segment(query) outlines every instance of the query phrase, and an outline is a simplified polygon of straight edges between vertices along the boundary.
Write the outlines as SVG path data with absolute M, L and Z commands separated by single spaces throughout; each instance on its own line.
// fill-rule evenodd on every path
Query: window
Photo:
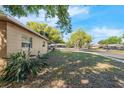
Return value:
M 28 37 L 23 35 L 22 38 L 22 47 L 25 48 L 32 48 L 32 38 Z
M 45 41 L 43 41 L 43 47 L 45 47 Z

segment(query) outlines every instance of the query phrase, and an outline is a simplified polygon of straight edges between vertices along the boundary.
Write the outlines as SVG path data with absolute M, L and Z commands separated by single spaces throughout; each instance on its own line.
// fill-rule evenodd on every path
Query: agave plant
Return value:
M 10 56 L 10 60 L 9 60 L 7 65 L 5 69 L 4 68 L 4 72 L 1 79 L 3 81 L 8 81 L 10 82 L 15 81 L 19 82 L 20 81 L 24 81 L 28 76 L 32 76 L 32 77 L 36 76 L 41 69 L 46 66 L 48 65 L 40 59 L 38 58 L 30 58 L 28 54 L 27 56 L 26 53 L 22 52 L 17 52 L 19 53 L 15 53 L 11 55 Z

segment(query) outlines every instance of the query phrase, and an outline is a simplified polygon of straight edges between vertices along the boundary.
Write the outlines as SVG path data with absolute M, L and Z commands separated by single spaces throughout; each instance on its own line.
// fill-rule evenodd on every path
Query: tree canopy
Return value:
M 83 46 L 81 45 L 88 44 L 92 41 L 92 37 L 86 33 L 81 29 L 77 29 L 77 31 L 73 32 L 70 37 L 67 43 L 69 47 L 75 46 L 76 47 L 80 48 Z
M 31 29 L 35 31 L 41 33 L 39 32 L 44 32 L 45 28 L 49 26 L 48 25 L 44 23 L 41 23 L 30 21 L 26 23 L 26 26 Z
M 65 5 L 3 5 L 1 9 L 0 7 L 0 11 L 11 15 L 14 16 L 22 17 L 23 16 L 28 16 L 30 14 L 34 14 L 38 16 L 40 11 L 40 10 L 44 10 L 45 12 L 45 18 L 52 18 L 57 17 L 58 19 L 57 23 L 59 28 L 63 30 L 60 31 L 65 32 L 71 32 L 71 19 L 69 15 L 68 10 L 69 6 Z
M 43 23 L 39 23 L 30 21 L 31 22 L 27 22 L 26 26 L 31 29 L 41 34 L 42 35 L 47 35 L 47 36 L 49 40 L 54 42 L 55 43 L 64 43 L 64 41 L 62 40 L 60 31 L 52 27 L 47 25 L 48 24 Z
M 112 37 L 108 37 L 107 39 L 102 40 L 97 43 L 102 44 L 106 44 L 104 45 L 109 44 L 120 44 L 121 42 L 121 38 L 116 36 L 110 36 Z

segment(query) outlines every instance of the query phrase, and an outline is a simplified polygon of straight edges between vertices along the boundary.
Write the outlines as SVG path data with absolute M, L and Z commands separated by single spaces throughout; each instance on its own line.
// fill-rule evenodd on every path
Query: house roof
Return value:
M 2 14 L 0 14 L 0 20 L 10 22 L 15 24 L 23 28 L 36 35 L 48 41 L 48 38 L 44 37 L 46 36 L 41 35 L 38 33 L 28 28 L 23 24 L 17 20 L 12 17 L 8 15 Z
M 122 43 L 124 43 L 124 38 L 122 38 Z

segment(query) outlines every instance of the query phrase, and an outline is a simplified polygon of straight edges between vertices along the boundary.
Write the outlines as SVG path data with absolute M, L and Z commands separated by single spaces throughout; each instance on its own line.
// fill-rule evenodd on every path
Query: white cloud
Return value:
M 117 36 L 122 34 L 123 31 L 124 33 L 124 29 L 113 29 L 105 27 L 100 27 L 102 28 L 99 27 L 95 27 L 97 28 L 93 28 L 91 31 L 91 33 L 95 36 L 101 37 L 100 36 L 106 37 L 111 36 Z
M 72 7 L 71 5 L 71 8 L 70 6 L 68 11 L 71 17 L 72 16 L 73 16 L 81 14 L 88 14 L 89 12 L 89 7 L 84 7 L 76 6 Z
M 66 34 L 62 35 L 65 37 L 63 39 L 66 43 L 70 37 L 71 33 Z
M 96 27 L 90 30 L 89 33 L 89 34 L 93 36 L 94 42 L 96 42 L 102 39 L 104 39 L 110 36 L 118 36 L 122 35 L 122 34 L 124 31 L 124 29 L 116 29 L 110 28 L 103 26 L 105 27 Z
M 58 18 L 56 16 L 55 18 L 49 19 L 48 18 L 45 22 L 51 26 L 56 27 L 57 26 L 56 22 L 57 24 Z

